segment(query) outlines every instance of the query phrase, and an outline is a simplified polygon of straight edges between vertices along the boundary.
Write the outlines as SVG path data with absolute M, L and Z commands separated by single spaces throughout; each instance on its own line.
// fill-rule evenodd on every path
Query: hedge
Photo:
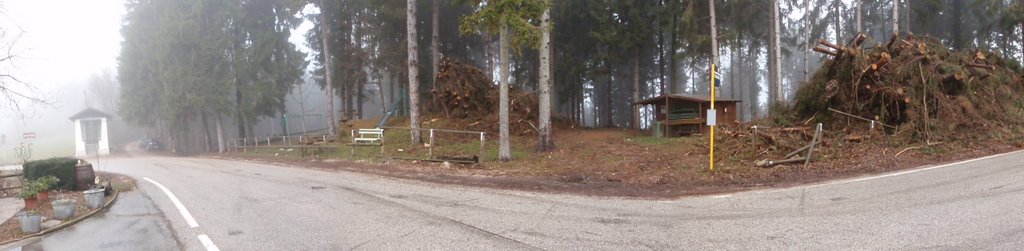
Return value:
M 75 167 L 78 162 L 76 158 L 61 157 L 53 158 L 26 162 L 23 166 L 24 177 L 29 180 L 33 180 L 50 175 L 56 177 L 60 180 L 53 189 L 60 189 L 70 191 L 74 189 L 76 183 L 75 176 Z

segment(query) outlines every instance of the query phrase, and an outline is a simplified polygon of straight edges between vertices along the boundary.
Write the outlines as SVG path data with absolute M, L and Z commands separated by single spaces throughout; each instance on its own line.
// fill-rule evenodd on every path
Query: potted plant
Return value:
M 30 210 L 37 208 L 37 204 L 38 186 L 35 181 L 27 181 L 23 183 L 19 193 L 18 192 L 18 197 L 24 200 L 25 209 Z
M 19 214 L 19 218 L 21 226 L 22 233 L 35 233 L 40 231 L 41 225 L 42 217 L 38 211 L 34 209 L 26 209 Z
M 41 202 L 45 202 L 49 200 L 49 192 L 60 180 L 54 176 L 50 175 L 51 176 L 46 176 L 36 179 L 37 190 L 38 190 L 37 200 Z
M 90 209 L 96 209 L 102 206 L 104 199 L 105 193 L 104 195 L 105 189 L 101 187 L 95 187 L 95 185 L 92 189 L 84 191 L 83 192 L 85 198 L 86 204 Z
M 75 211 L 77 203 L 75 199 L 67 194 L 59 194 L 56 199 L 52 201 L 53 213 L 53 218 L 60 220 L 64 220 L 71 219 L 75 215 Z

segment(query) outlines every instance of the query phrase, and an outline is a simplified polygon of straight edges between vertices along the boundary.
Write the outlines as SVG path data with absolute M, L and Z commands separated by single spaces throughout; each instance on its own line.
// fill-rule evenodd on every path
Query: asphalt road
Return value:
M 474 250 L 515 249 L 594 249 L 603 250 L 644 249 L 827 250 L 840 249 L 901 250 L 911 249 L 1018 250 L 1024 246 L 1024 151 L 957 164 L 929 167 L 896 173 L 796 187 L 666 200 L 640 200 L 531 193 L 433 184 L 345 172 L 335 172 L 234 161 L 190 158 L 142 157 L 100 160 L 99 170 L 123 173 L 136 177 L 142 190 L 154 203 L 174 232 L 169 234 L 186 250 L 204 250 L 200 235 L 209 236 L 209 243 L 225 250 L 462 249 Z M 145 177 L 164 185 L 196 219 L 193 228 L 168 196 Z

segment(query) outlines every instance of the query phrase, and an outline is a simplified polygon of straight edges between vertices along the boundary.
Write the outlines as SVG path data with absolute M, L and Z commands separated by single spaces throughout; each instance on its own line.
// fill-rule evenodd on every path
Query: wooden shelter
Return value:
M 710 128 L 706 125 L 707 119 L 707 110 L 711 105 L 711 96 L 666 94 L 632 103 L 634 106 L 653 105 L 655 114 L 652 130 L 655 136 L 676 137 L 701 133 L 708 133 Z M 737 105 L 741 100 L 720 97 L 715 100 L 717 124 L 734 124 L 737 120 Z

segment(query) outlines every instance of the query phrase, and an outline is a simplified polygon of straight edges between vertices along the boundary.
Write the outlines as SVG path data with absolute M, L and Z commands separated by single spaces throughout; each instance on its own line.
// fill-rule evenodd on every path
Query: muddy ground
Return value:
M 468 165 L 418 161 L 391 160 L 383 163 L 377 160 L 350 160 L 346 149 L 343 154 L 309 157 L 285 156 L 278 152 L 238 153 L 210 156 L 216 158 L 243 159 L 331 170 L 341 170 L 438 183 L 544 192 L 604 196 L 619 196 L 649 198 L 671 198 L 680 196 L 731 192 L 767 187 L 783 187 L 891 171 L 947 162 L 1017 150 L 1021 146 L 997 142 L 966 144 L 943 143 L 931 146 L 923 145 L 913 148 L 889 146 L 883 134 L 857 142 L 848 142 L 838 135 L 826 138 L 815 155 L 822 156 L 806 166 L 799 164 L 760 168 L 753 166 L 756 159 L 776 159 L 793 149 L 780 146 L 762 145 L 753 148 L 745 136 L 723 132 L 716 143 L 716 171 L 708 171 L 708 141 L 706 136 L 700 136 L 666 139 L 649 137 L 633 131 L 613 129 L 594 130 L 569 130 L 556 132 L 556 151 L 549 153 L 535 153 L 528 151 L 537 141 L 517 136 L 513 143 L 518 151 L 513 161 L 502 163 L 494 161 Z

